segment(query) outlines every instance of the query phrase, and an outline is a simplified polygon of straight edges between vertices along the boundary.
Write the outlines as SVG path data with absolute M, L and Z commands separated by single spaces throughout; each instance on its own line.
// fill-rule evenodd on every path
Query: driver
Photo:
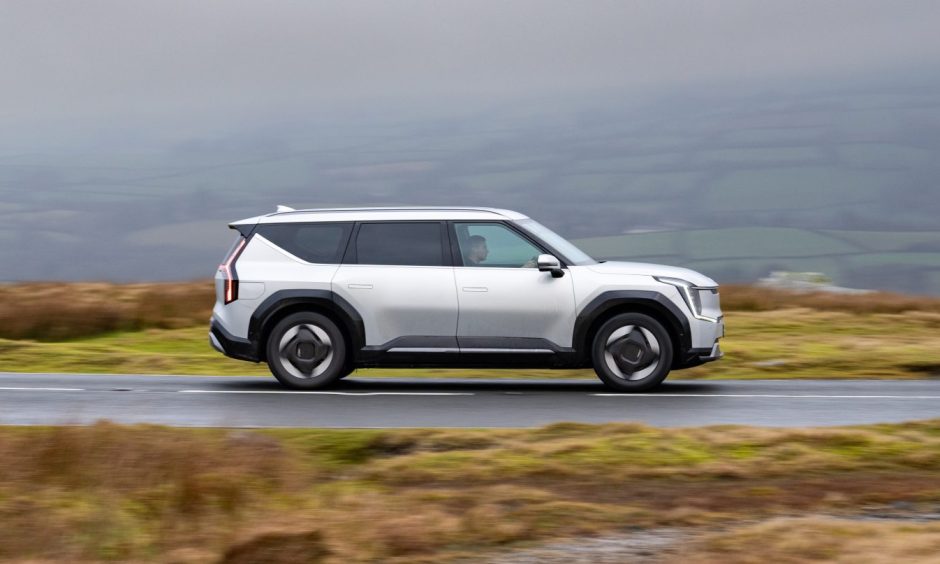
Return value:
M 485 261 L 488 255 L 488 250 L 485 237 L 479 235 L 474 235 L 469 237 L 468 242 L 469 248 L 465 257 L 467 266 L 477 266 L 484 261 Z
M 488 255 L 488 249 L 486 239 L 480 235 L 473 235 L 468 238 L 468 250 L 465 256 L 465 266 L 480 266 L 486 259 Z M 533 257 L 520 266 L 523 268 L 533 268 L 537 267 L 537 262 L 536 257 Z

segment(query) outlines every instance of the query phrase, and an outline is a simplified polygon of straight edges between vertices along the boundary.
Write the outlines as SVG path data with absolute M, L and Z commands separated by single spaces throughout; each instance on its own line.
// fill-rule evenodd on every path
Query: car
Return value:
M 276 212 L 230 223 L 238 233 L 215 276 L 216 298 L 208 334 L 212 347 L 231 358 L 267 363 L 274 376 L 288 388 L 307 390 L 326 388 L 360 367 L 536 368 L 592 368 L 608 387 L 619 392 L 643 392 L 657 387 L 670 372 L 720 359 L 724 326 L 717 284 L 706 276 L 686 268 L 631 262 L 598 261 L 535 220 L 515 211 L 477 207 L 408 207 L 320 209 L 297 210 L 279 205 Z

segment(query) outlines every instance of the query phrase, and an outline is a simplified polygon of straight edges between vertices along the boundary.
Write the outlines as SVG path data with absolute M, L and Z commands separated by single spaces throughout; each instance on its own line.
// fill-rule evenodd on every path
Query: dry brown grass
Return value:
M 85 337 L 109 332 L 139 330 L 149 328 L 176 328 L 207 324 L 215 298 L 211 281 L 198 282 L 129 284 L 95 283 L 24 283 L 0 285 L 0 338 L 51 341 Z
M 316 562 L 435 562 L 562 536 L 585 536 L 632 527 L 718 526 L 731 520 L 763 519 L 800 512 L 850 512 L 860 507 L 897 501 L 928 504 L 940 502 L 940 421 L 859 428 L 798 430 L 727 427 L 664 430 L 637 425 L 556 425 L 534 430 L 275 430 L 175 429 L 104 424 L 67 428 L 0 428 L 0 560 L 214 562 Z M 737 544 L 701 544 L 703 556 L 731 551 Z
M 183 433 L 162 427 L 123 427 L 102 423 L 88 428 L 74 427 L 3 429 L 0 435 L 0 514 L 0 559 L 39 557 L 57 560 L 109 560 L 143 556 L 165 548 L 159 539 L 170 537 L 177 543 L 198 547 L 210 534 L 228 538 L 222 525 L 264 500 L 266 496 L 300 484 L 295 462 L 279 442 L 263 435 L 193 431 Z
M 124 284 L 102 283 L 21 283 L 0 285 L 0 338 L 51 341 L 79 338 L 117 331 L 129 331 L 150 328 L 177 328 L 206 325 L 215 298 L 212 280 L 187 282 Z M 722 287 L 722 306 L 725 311 L 765 311 L 792 308 L 865 314 L 889 314 L 913 311 L 940 312 L 940 299 L 936 298 L 885 293 L 856 296 L 819 293 L 801 294 L 742 285 L 727 285 Z
M 940 563 L 940 523 L 901 522 L 894 520 L 877 522 L 819 517 L 803 518 L 778 518 L 706 536 L 687 545 L 676 556 L 676 560 L 695 564 L 718 563 L 762 564 L 766 562 L 793 564 L 808 562 L 825 562 L 861 564 L 891 564 L 901 562 Z
M 861 295 L 846 295 L 821 292 L 801 293 L 770 289 L 747 285 L 722 285 L 721 290 L 721 303 L 723 311 L 765 311 L 795 308 L 802 308 L 820 311 L 836 311 L 859 314 L 894 314 L 914 311 L 933 312 L 940 312 L 940 298 L 899 294 L 883 292 Z

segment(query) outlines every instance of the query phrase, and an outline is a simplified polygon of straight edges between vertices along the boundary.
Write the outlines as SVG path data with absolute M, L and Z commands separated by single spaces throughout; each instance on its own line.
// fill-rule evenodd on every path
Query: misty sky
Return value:
M 5 133 L 42 147 L 44 135 L 123 127 L 184 128 L 281 118 L 299 110 L 320 113 L 355 109 L 381 100 L 414 101 L 444 107 L 511 97 L 547 97 L 602 92 L 654 97 L 658 91 L 712 84 L 759 86 L 764 82 L 817 78 L 826 79 L 940 67 L 940 3 L 934 1 L 766 2 L 724 0 L 719 2 L 513 1 L 242 2 L 238 1 L 3 1 L 0 5 L 0 118 Z M 18 145 L 7 137 L 0 149 L 14 150 Z
M 202 278 L 210 274 L 230 240 L 226 222 L 274 210 L 275 203 L 308 208 L 355 205 L 483 205 L 518 209 L 570 237 L 589 241 L 596 256 L 690 266 L 721 281 L 750 282 L 774 270 L 823 271 L 844 285 L 940 294 L 940 11 L 939 1 L 548 1 L 241 1 L 158 0 L 68 1 L 0 0 L 0 265 L 0 281 L 76 279 L 139 280 Z

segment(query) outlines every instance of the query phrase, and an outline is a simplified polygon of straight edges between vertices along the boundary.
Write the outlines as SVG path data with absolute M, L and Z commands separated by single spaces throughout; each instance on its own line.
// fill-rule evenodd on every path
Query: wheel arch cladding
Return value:
M 648 315 L 661 323 L 673 341 L 674 359 L 679 357 L 683 352 L 691 347 L 691 330 L 688 320 L 674 303 L 661 293 L 649 291 L 616 290 L 602 293 L 586 305 L 578 315 L 575 324 L 573 342 L 581 353 L 583 359 L 588 360 L 593 339 L 600 327 L 613 316 L 623 313 L 636 313 Z
M 362 319 L 353 306 L 330 290 L 282 290 L 270 295 L 255 311 L 250 319 L 248 338 L 257 345 L 261 359 L 265 361 L 267 339 L 277 323 L 289 315 L 299 312 L 314 312 L 327 316 L 337 325 L 348 345 L 347 355 L 351 358 L 365 344 L 365 331 Z

